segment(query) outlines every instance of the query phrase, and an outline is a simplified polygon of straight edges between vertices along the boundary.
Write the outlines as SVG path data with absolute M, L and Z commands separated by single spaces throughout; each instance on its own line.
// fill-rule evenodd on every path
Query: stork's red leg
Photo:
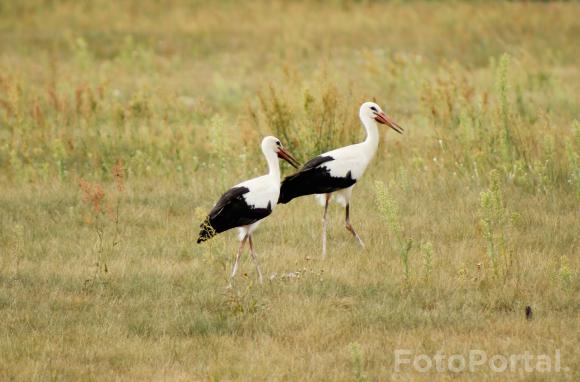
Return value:
M 325 197 L 325 202 L 323 218 L 322 237 L 322 257 L 325 258 L 326 256 L 326 245 L 327 239 L 326 241 L 327 221 L 327 212 L 331 194 L 326 194 Z
M 347 230 L 353 234 L 353 235 L 357 240 L 360 245 L 364 248 L 364 244 L 362 240 L 358 234 L 356 232 L 352 226 L 350 222 L 349 209 L 349 203 L 347 203 L 346 206 L 345 225 Z
M 253 245 L 253 242 L 251 234 L 249 235 L 248 236 L 249 240 L 250 252 L 252 258 L 256 266 L 256 268 L 258 275 L 259 283 L 262 284 L 263 282 L 263 278 L 262 273 L 260 269 L 256 254 L 255 253 Z
M 248 239 L 248 235 L 246 235 L 241 241 L 236 257 L 230 278 L 230 285 L 231 287 L 232 280 L 235 275 L 237 272 L 239 264 L 239 260 L 240 260 L 243 249 L 244 246 L 247 239 Z

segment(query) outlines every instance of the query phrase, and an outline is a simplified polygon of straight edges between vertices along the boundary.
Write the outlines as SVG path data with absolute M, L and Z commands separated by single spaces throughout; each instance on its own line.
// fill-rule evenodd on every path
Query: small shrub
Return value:
M 359 344 L 355 342 L 350 344 L 349 347 L 351 357 L 351 361 L 353 372 L 353 380 L 357 382 L 361 382 L 368 381 L 368 379 L 363 372 L 363 358 L 362 351 Z
M 570 267 L 568 259 L 566 256 L 560 256 L 560 265 L 558 271 L 558 277 L 560 281 L 563 288 L 565 289 L 569 289 L 572 287 L 572 283 L 574 276 L 572 269 Z
M 122 194 L 125 190 L 125 178 L 123 162 L 120 160 L 113 166 L 111 175 L 114 181 L 114 189 L 107 193 L 102 185 L 98 183 L 93 183 L 81 178 L 79 181 L 79 187 L 82 193 L 82 200 L 90 208 L 90 214 L 85 220 L 86 223 L 94 228 L 97 236 L 96 249 L 95 271 L 93 276 L 85 281 L 85 284 L 90 284 L 104 277 L 109 271 L 107 263 L 112 255 L 118 248 L 120 243 L 121 229 L 120 222 L 122 199 Z M 112 230 L 112 234 L 108 233 Z
M 509 211 L 505 206 L 500 181 L 500 176 L 498 171 L 494 170 L 490 173 L 490 178 L 491 184 L 489 190 L 481 193 L 480 198 L 480 206 L 479 213 L 483 236 L 486 242 L 486 251 L 496 277 L 507 276 L 511 265 L 511 252 L 508 246 L 508 233 L 511 223 L 511 217 Z
M 426 242 L 421 244 L 421 252 L 423 255 L 423 262 L 424 274 L 423 276 L 425 283 L 430 283 L 432 279 L 433 263 L 433 246 L 430 242 Z

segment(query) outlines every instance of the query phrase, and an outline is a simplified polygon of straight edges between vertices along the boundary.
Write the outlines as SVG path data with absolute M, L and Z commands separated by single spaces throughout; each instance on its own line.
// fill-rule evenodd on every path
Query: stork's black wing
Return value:
M 214 207 L 200 226 L 201 228 L 197 242 L 200 243 L 209 239 L 217 234 L 233 228 L 251 224 L 271 214 L 272 210 L 270 202 L 266 208 L 256 208 L 246 202 L 244 195 L 250 191 L 247 187 L 234 187 L 223 194 Z
M 322 194 L 332 192 L 349 187 L 357 182 L 352 177 L 350 170 L 345 177 L 332 177 L 329 169 L 321 165 L 327 162 L 335 160 L 332 156 L 318 156 L 309 161 L 296 173 L 285 178 L 282 183 L 278 203 L 285 204 L 297 197 L 314 194 Z

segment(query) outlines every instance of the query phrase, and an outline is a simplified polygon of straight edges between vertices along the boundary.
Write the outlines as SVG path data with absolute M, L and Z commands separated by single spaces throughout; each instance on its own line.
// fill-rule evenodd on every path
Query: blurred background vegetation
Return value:
M 274 2 L 120 1 L 22 1 L 0 4 L 0 139 L 0 164 L 5 178 L 18 182 L 81 177 L 107 178 L 114 163 L 122 158 L 130 175 L 177 177 L 189 182 L 196 172 L 220 162 L 220 154 L 240 156 L 241 162 L 253 167 L 261 135 L 274 132 L 303 159 L 322 150 L 362 138 L 356 112 L 361 101 L 373 98 L 410 131 L 404 138 L 404 147 L 391 147 L 397 160 L 428 167 L 444 165 L 469 176 L 499 166 L 512 177 L 548 177 L 563 187 L 579 182 L 573 168 L 578 159 L 577 90 L 579 49 L 576 40 L 580 30 L 574 14 L 578 4 L 481 3 L 449 3 L 346 1 L 324 2 Z M 232 166 L 234 171 L 247 172 L 245 166 Z M 431 163 L 436 156 L 444 163 Z

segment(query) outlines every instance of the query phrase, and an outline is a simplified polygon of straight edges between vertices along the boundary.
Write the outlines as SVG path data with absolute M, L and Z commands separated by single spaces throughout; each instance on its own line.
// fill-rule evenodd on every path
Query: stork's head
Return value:
M 272 136 L 268 136 L 263 139 L 261 144 L 262 150 L 265 154 L 271 152 L 275 153 L 278 157 L 283 159 L 295 168 L 299 168 L 299 163 L 282 145 L 279 139 Z
M 383 112 L 379 105 L 373 102 L 366 102 L 361 105 L 359 113 L 360 118 L 364 121 L 366 119 L 374 120 L 379 123 L 387 125 L 400 134 L 404 131 L 402 127 L 396 123 L 396 122 Z

